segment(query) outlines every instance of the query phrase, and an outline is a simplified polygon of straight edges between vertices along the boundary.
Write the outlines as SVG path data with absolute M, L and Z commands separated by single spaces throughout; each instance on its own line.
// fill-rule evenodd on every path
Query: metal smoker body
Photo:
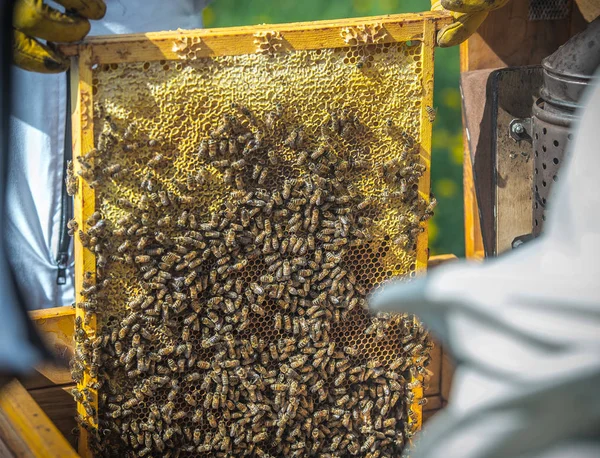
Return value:
M 581 96 L 591 81 L 593 73 L 600 63 L 600 19 L 596 19 L 581 33 L 575 36 L 542 62 L 544 83 L 540 93 L 540 98 L 533 104 L 532 131 L 534 158 L 533 197 L 533 236 L 539 236 L 546 218 L 545 212 L 552 183 L 559 179 L 559 170 L 571 142 L 573 123 L 578 119 Z

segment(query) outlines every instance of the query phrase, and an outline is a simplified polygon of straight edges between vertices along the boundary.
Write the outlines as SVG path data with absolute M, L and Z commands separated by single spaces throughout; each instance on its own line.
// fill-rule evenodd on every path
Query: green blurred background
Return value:
M 437 49 L 435 56 L 435 81 L 434 104 L 438 111 L 433 127 L 432 173 L 432 189 L 439 203 L 429 227 L 430 246 L 431 254 L 453 253 L 461 257 L 464 256 L 463 211 L 462 188 L 462 142 L 459 85 L 459 53 L 457 47 L 447 49 Z M 420 12 L 428 9 L 431 3 L 427 0 L 222 0 L 214 0 L 212 4 L 203 11 L 204 27 L 221 27 L 260 24 L 320 20 L 409 12 Z

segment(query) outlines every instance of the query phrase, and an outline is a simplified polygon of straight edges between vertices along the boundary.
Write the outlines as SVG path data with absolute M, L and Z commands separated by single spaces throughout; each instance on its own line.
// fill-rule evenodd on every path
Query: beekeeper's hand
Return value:
M 474 33 L 485 19 L 490 11 L 497 9 L 505 5 L 510 0 L 431 0 L 431 10 L 436 11 L 448 10 L 454 19 L 453 23 L 443 28 L 438 32 L 437 41 L 438 46 L 443 47 L 450 47 L 461 43 Z
M 85 37 L 90 29 L 89 19 L 101 19 L 105 14 L 106 6 L 103 0 L 54 0 L 65 7 L 66 12 L 63 13 L 44 4 L 42 0 L 16 0 L 13 19 L 14 35 L 13 47 L 15 64 L 26 70 L 43 73 L 58 73 L 66 70 L 69 65 L 69 60 L 49 44 L 41 43 L 38 39 L 46 40 L 50 42 L 73 42 L 78 41 Z

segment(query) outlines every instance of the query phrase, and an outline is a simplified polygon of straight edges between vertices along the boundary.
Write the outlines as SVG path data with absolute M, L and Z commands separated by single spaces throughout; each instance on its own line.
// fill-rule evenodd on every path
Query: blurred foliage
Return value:
M 434 105 L 437 109 L 437 116 L 433 128 L 432 169 L 432 190 L 438 200 L 438 205 L 435 216 L 430 223 L 429 233 L 431 254 L 452 253 L 464 257 L 463 207 L 462 192 L 462 139 L 460 105 L 460 96 L 458 87 L 459 69 L 459 52 L 456 48 L 436 49 Z M 332 19 L 409 12 L 420 12 L 429 8 L 430 2 L 426 0 L 337 0 L 333 1 L 315 0 L 214 0 L 212 4 L 203 11 L 204 27 L 219 27 Z

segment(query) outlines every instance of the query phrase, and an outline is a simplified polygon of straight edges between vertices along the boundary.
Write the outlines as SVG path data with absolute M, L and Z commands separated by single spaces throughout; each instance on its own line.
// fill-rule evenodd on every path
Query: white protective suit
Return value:
M 10 130 L 10 143 L 9 174 L 6 191 L 7 209 L 7 220 L 5 224 L 8 257 L 29 309 L 46 308 L 72 304 L 74 297 L 72 244 L 65 238 L 67 245 L 60 248 L 61 229 L 66 230 L 61 210 L 67 197 L 63 197 L 65 127 L 68 120 L 66 107 L 67 99 L 66 74 L 50 75 L 33 73 L 14 68 L 13 106 Z M 106 16 L 101 21 L 92 21 L 91 35 L 99 35 L 199 28 L 203 26 L 201 12 L 209 0 L 179 0 L 167 2 L 163 0 L 106 0 L 107 6 Z M 57 284 L 59 272 L 58 251 L 65 251 L 66 271 L 61 272 L 65 285 Z
M 452 353 L 458 365 L 448 406 L 426 426 L 410 457 L 418 458 L 600 458 L 600 192 L 598 187 L 600 170 L 600 71 L 595 78 L 595 86 L 587 92 L 587 104 L 580 122 L 569 160 L 561 170 L 559 182 L 555 184 L 545 231 L 542 237 L 498 259 L 479 264 L 455 263 L 408 284 L 392 283 L 370 301 L 372 310 L 404 312 L 418 315 Z

